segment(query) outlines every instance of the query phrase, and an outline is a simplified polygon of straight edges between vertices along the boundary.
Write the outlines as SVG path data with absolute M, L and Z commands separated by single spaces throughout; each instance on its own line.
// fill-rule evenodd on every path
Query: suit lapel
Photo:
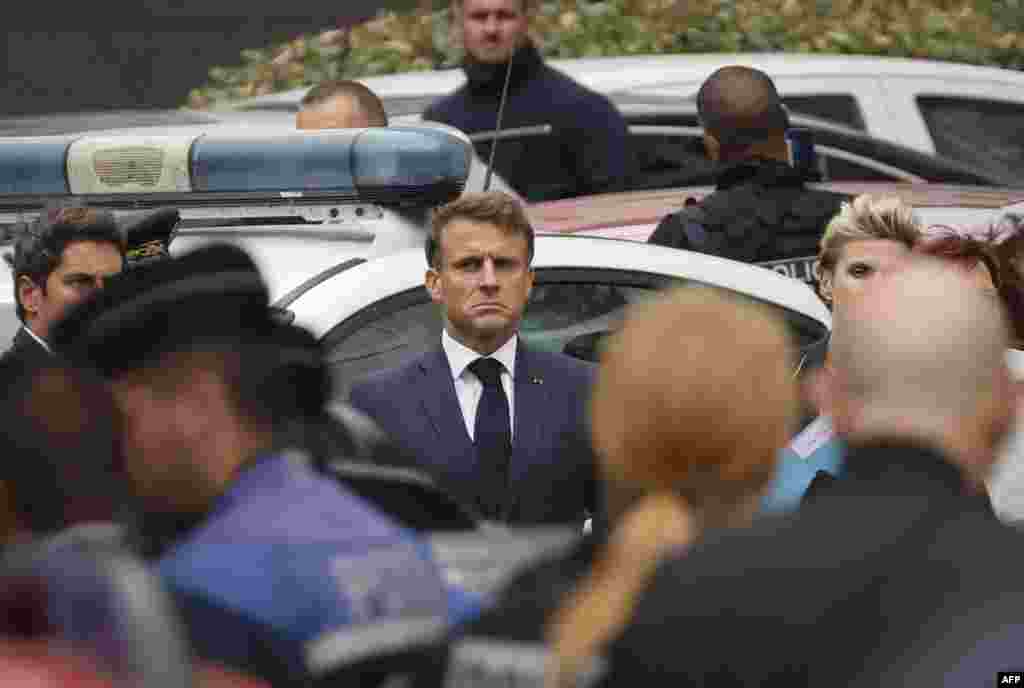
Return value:
M 468 434 L 455 391 L 448 361 L 443 349 L 439 348 L 424 356 L 420 363 L 421 380 L 422 384 L 418 385 L 421 404 L 440 442 L 440 446 L 447 447 L 452 455 L 459 456 L 468 453 L 473 456 L 473 446 Z
M 544 435 L 546 414 L 550 411 L 549 402 L 550 384 L 545 385 L 544 371 L 540 369 L 533 354 L 523 344 L 520 337 L 516 358 L 514 410 L 515 420 L 513 444 L 513 459 L 510 468 L 510 480 L 518 477 L 529 462 L 530 457 L 536 447 L 543 446 L 542 439 Z

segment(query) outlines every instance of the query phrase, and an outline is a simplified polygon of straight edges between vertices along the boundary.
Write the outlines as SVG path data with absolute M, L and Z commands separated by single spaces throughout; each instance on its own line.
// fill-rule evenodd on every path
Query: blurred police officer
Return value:
M 296 117 L 296 128 L 304 130 L 347 128 L 383 127 L 388 126 L 388 119 L 381 100 L 367 87 L 360 82 L 349 80 L 335 80 L 320 83 L 313 87 L 302 99 L 301 108 Z
M 436 631 L 473 606 L 461 593 L 448 589 L 422 543 L 336 483 L 315 470 L 305 454 L 289 447 L 293 420 L 318 413 L 329 396 L 329 379 L 316 347 L 301 345 L 299 331 L 276 323 L 269 314 L 267 289 L 251 258 L 235 247 L 214 246 L 122 274 L 103 292 L 74 311 L 58 326 L 54 345 L 74 363 L 94 365 L 108 377 L 125 418 L 124 447 L 127 478 L 141 511 L 143 535 L 151 523 L 175 525 L 151 547 L 157 569 L 179 603 L 200 656 L 276 681 L 304 680 L 360 655 L 350 650 L 360 646 L 370 656 L 379 642 L 392 642 L 386 629 L 405 623 L 413 629 L 391 645 L 400 648 Z
M 97 521 L 110 522 L 119 507 L 120 465 L 117 449 L 118 417 L 112 396 L 102 381 L 88 372 L 59 364 L 58 358 L 50 356 L 45 366 L 27 368 L 14 361 L 0 362 L 0 387 L 5 391 L 0 403 L 0 416 L 5 424 L 0 436 L 0 546 L 24 539 L 48 535 L 73 525 Z
M 103 287 L 106 280 L 120 272 L 124 265 L 124 247 L 121 233 L 111 213 L 91 208 L 69 206 L 46 208 L 36 221 L 19 229 L 13 253 L 5 255 L 13 276 L 17 314 L 22 324 L 4 358 L 32 368 L 49 363 L 51 348 L 49 341 L 51 327 L 59 320 L 68 307 L 85 299 L 95 290 Z
M 813 283 L 813 267 L 819 241 L 830 218 L 838 212 L 844 195 L 806 188 L 805 174 L 790 165 L 787 138 L 788 116 L 771 79 L 764 73 L 746 66 L 727 66 L 716 71 L 703 83 L 696 99 L 707 155 L 721 166 L 716 178 L 716 191 L 703 199 L 663 218 L 648 242 L 702 252 L 751 263 L 764 264 L 783 273 Z
M 495 171 L 528 200 L 536 201 L 618 190 L 628 173 L 627 132 L 625 121 L 607 98 L 582 86 L 564 74 L 547 65 L 527 35 L 530 12 L 537 0 L 452 0 L 454 30 L 460 33 L 464 50 L 463 69 L 468 81 L 453 93 L 432 104 L 424 113 L 424 119 L 448 124 L 470 134 L 497 130 L 499 105 L 511 61 L 508 92 L 501 129 L 550 126 L 548 135 L 501 139 L 495 159 Z

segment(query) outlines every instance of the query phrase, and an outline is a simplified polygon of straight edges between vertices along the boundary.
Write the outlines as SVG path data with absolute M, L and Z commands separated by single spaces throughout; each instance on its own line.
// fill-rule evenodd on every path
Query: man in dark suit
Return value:
M 1019 575 L 1024 559 L 1024 537 L 1000 523 L 975 495 L 996 460 L 998 447 L 1010 429 L 1016 402 L 1004 357 L 1009 333 L 997 302 L 979 293 L 956 271 L 925 259 L 872 284 L 862 300 L 837 316 L 832 346 L 833 370 L 819 378 L 819 393 L 838 430 L 850 441 L 845 474 L 793 516 L 765 519 L 747 531 L 711 536 L 687 553 L 664 562 L 638 604 L 629 628 L 608 648 L 611 685 L 713 685 L 903 685 L 909 674 L 886 674 L 887 669 L 924 635 L 944 636 L 939 619 L 955 628 L 957 613 L 1000 600 L 1003 592 L 1021 590 Z M 942 654 L 927 657 L 933 676 L 955 665 L 977 638 L 961 638 Z
M 514 523 L 580 523 L 595 510 L 594 461 L 588 438 L 585 407 L 594 366 L 563 355 L 531 351 L 516 334 L 532 288 L 533 231 L 520 204 L 505 193 L 490 192 L 465 195 L 436 212 L 427 246 L 426 285 L 434 302 L 440 305 L 446 326 L 437 348 L 396 369 L 378 373 L 352 387 L 351 404 L 369 415 L 447 489 L 487 518 Z
M 16 241 L 13 253 L 4 256 L 12 270 L 17 314 L 22 324 L 4 358 L 33 370 L 51 362 L 51 349 L 48 339 L 51 327 L 58 321 L 69 307 L 83 300 L 124 268 L 125 251 L 121 232 L 112 213 L 84 207 L 48 207 L 37 220 L 23 229 Z

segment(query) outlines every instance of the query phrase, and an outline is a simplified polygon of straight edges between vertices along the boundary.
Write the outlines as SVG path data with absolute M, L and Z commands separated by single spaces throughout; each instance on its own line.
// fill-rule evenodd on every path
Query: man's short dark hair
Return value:
M 332 80 L 319 83 L 306 93 L 301 102 L 302 109 L 320 106 L 337 97 L 347 97 L 353 99 L 366 115 L 372 126 L 388 127 L 388 118 L 382 102 L 378 96 L 370 89 L 360 82 L 351 80 Z
M 738 65 L 732 65 L 718 69 L 704 81 L 697 95 L 698 114 L 703 127 L 718 141 L 724 151 L 738 152 L 754 144 L 778 135 L 784 135 L 788 125 L 788 116 L 773 82 L 767 74 L 756 69 Z
M 15 229 L 15 243 L 13 253 L 7 253 L 4 257 L 12 271 L 17 314 L 21 322 L 25 321 L 25 311 L 18 294 L 18 283 L 21 277 L 27 277 L 45 292 L 47 280 L 51 273 L 60 266 L 65 248 L 71 243 L 82 241 L 106 242 L 116 245 L 123 259 L 125 252 L 124 237 L 111 212 L 78 205 L 51 205 L 42 211 L 38 219 Z
M 511 234 L 525 237 L 527 244 L 527 265 L 531 264 L 533 259 L 535 238 L 533 229 L 522 205 L 518 200 L 508 194 L 498 191 L 466 193 L 459 198 L 437 209 L 433 214 L 431 230 L 428 235 L 425 250 L 427 263 L 431 268 L 438 269 L 443 261 L 441 246 L 443 230 L 455 219 L 465 219 L 477 222 L 492 224 Z

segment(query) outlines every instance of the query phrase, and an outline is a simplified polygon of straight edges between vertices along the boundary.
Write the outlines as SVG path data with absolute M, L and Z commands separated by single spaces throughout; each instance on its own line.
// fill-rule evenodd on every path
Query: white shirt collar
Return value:
M 52 353 L 50 346 L 40 337 L 30 329 L 27 325 L 23 325 L 24 330 L 38 343 L 49 353 Z
M 461 377 L 465 370 L 472 362 L 481 357 L 479 353 L 465 346 L 449 335 L 446 329 L 442 332 L 442 347 L 448 359 L 453 379 L 457 380 Z M 489 357 L 498 360 L 514 380 L 518 336 L 514 335 Z

